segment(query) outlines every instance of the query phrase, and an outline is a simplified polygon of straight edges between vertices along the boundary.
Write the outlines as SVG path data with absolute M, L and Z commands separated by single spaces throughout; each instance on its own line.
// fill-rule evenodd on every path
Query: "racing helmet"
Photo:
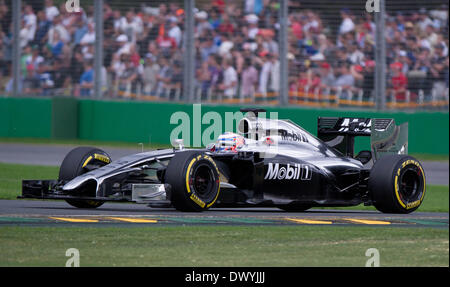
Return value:
M 214 151 L 221 152 L 237 152 L 237 149 L 241 147 L 245 144 L 245 140 L 244 137 L 238 134 L 230 132 L 226 132 L 218 137 L 217 141 L 214 145 Z

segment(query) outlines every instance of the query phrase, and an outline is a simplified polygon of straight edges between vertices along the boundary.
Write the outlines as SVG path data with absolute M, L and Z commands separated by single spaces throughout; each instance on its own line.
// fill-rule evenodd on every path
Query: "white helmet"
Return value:
M 227 132 L 219 136 L 215 144 L 210 148 L 212 151 L 223 152 L 237 152 L 237 149 L 245 144 L 245 140 L 244 137 L 238 134 L 230 132 Z

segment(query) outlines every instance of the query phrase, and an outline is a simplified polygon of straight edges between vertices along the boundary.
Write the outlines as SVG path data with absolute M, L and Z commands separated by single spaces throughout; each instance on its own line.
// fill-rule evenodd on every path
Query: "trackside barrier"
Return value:
M 79 126 L 79 138 L 83 139 L 107 141 L 123 141 L 149 143 L 170 144 L 169 138 L 171 131 L 182 123 L 169 124 L 173 114 L 177 112 L 185 112 L 189 117 L 190 137 L 193 142 L 193 132 L 199 125 L 202 134 L 212 124 L 201 124 L 201 119 L 194 123 L 193 105 L 176 103 L 128 102 L 81 100 L 79 107 L 80 111 Z M 415 113 L 399 112 L 387 112 L 381 113 L 361 110 L 357 111 L 343 110 L 336 111 L 331 108 L 322 107 L 318 108 L 301 108 L 293 106 L 284 108 L 266 107 L 267 112 L 278 112 L 278 118 L 290 119 L 316 135 L 317 131 L 317 120 L 318 116 L 327 117 L 335 116 L 348 117 L 386 118 L 395 118 L 397 125 L 409 121 L 409 153 L 418 153 L 448 154 L 449 144 L 449 117 L 448 112 L 419 112 Z M 222 130 L 225 131 L 226 113 L 233 115 L 238 111 L 238 107 L 233 105 L 221 105 L 201 104 L 202 115 L 211 112 L 215 112 L 222 116 Z M 355 147 L 358 149 L 358 142 Z

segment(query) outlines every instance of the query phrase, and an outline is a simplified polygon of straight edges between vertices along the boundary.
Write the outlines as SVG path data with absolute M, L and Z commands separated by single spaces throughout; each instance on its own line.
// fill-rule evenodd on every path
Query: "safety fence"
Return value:
M 0 94 L 19 96 L 64 96 L 80 98 L 113 99 L 119 98 L 133 100 L 249 104 L 338 108 L 349 107 L 373 109 L 448 110 L 449 47 L 448 36 L 448 7 L 446 0 L 380 0 L 371 2 L 380 4 L 380 11 L 367 9 L 366 1 L 356 0 L 333 1 L 329 0 L 176 0 L 158 1 L 80 0 L 79 10 L 67 6 L 65 0 L 0 0 Z

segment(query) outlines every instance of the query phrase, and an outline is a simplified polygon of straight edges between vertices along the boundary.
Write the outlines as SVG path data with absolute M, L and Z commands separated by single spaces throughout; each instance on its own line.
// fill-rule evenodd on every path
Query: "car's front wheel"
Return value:
M 77 147 L 68 153 L 61 164 L 59 174 L 59 180 L 69 181 L 80 175 L 110 163 L 111 160 L 108 154 L 100 149 L 91 147 Z M 87 200 L 69 199 L 65 201 L 76 208 L 96 208 L 100 206 L 105 202 L 101 201 Z M 80 195 L 84 195 L 95 196 L 95 190 L 91 190 L 92 186 L 87 186 L 80 190 L 79 191 Z

